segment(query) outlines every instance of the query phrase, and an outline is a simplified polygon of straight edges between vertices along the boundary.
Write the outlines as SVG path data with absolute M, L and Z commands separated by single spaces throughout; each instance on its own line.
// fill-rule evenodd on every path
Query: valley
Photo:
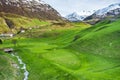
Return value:
M 119 9 L 120 5 L 118 4 L 111 5 L 105 8 L 99 10 L 89 16 L 80 16 L 76 13 L 72 13 L 71 15 L 68 15 L 68 19 L 63 17 L 53 8 L 48 4 L 45 3 L 40 0 L 0 0 L 0 57 L 0 80 L 120 80 L 120 75 L 119 77 L 120 71 L 120 16 Z M 104 14 L 99 15 L 96 13 L 102 13 L 104 10 Z
M 37 38 L 37 37 L 35 33 L 34 35 L 34 30 L 31 30 L 31 34 L 32 34 L 31 38 L 26 38 L 28 35 L 29 31 L 25 33 L 21 33 L 14 38 L 17 40 L 17 45 L 16 47 L 12 44 L 10 40 L 5 40 L 3 45 L 1 46 L 8 47 L 13 47 L 16 51 L 17 53 L 27 65 L 27 69 L 29 72 L 29 80 L 34 80 L 32 79 L 41 80 L 57 80 L 82 80 L 92 80 L 102 80 L 100 79 L 109 80 L 107 79 L 114 80 L 119 80 L 119 73 L 120 66 L 119 61 L 119 43 L 119 39 L 118 41 L 119 36 L 119 32 L 117 32 L 120 28 L 119 29 L 119 24 L 120 20 L 111 23 L 108 23 L 108 21 L 104 21 L 99 23 L 95 25 L 97 27 L 89 27 L 87 24 L 86 28 L 81 29 L 80 26 L 86 26 L 81 23 L 78 27 L 78 24 L 79 23 L 75 23 L 77 26 L 69 29 L 63 30 L 59 29 L 57 30 L 49 31 L 49 30 L 44 33 L 41 38 Z M 103 25 L 108 27 L 100 29 L 100 28 L 104 26 Z M 75 41 L 75 36 L 76 36 L 79 35 L 76 40 Z M 110 37 L 111 38 L 113 39 L 111 43 Z M 92 36 L 96 35 L 96 38 Z M 114 76 L 114 77 L 111 76 L 115 75 Z M 102 38 L 105 37 L 107 38 Z M 82 41 L 84 40 L 85 42 Z M 109 44 L 112 43 L 111 45 Z

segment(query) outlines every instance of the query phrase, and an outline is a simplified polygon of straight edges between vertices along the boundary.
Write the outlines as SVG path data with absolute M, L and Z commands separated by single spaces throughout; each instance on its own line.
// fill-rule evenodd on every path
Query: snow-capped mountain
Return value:
M 28 17 L 32 17 L 33 19 L 33 17 L 42 19 L 55 20 L 61 19 L 61 17 L 59 13 L 48 4 L 40 0 L 0 0 L 0 12 L 2 12 L 16 14 Z
M 105 15 L 109 12 L 111 11 L 119 8 L 120 10 L 120 3 L 115 3 L 117 4 L 113 4 L 105 8 L 99 10 L 94 13 L 94 14 L 99 15 Z M 116 12 L 115 14 L 117 14 Z
M 85 20 L 98 19 L 99 20 L 104 18 L 109 17 L 113 18 L 120 15 L 120 3 L 116 3 L 116 4 L 109 5 L 109 6 L 102 9 L 97 10 L 97 11 L 90 16 L 89 15 L 86 19 L 85 17 Z
M 75 12 L 73 12 L 73 13 L 66 16 L 65 18 L 69 20 L 69 21 L 76 22 L 84 20 L 86 17 L 85 15 L 81 16 L 79 15 Z

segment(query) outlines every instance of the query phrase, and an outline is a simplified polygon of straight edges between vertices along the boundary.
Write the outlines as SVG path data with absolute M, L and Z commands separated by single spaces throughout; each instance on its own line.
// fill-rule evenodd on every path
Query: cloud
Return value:
M 120 0 L 42 0 L 49 4 L 54 8 L 62 15 L 64 16 L 73 12 L 76 12 L 82 15 L 84 11 L 91 11 L 100 9 L 108 6 L 108 5 L 120 2 Z

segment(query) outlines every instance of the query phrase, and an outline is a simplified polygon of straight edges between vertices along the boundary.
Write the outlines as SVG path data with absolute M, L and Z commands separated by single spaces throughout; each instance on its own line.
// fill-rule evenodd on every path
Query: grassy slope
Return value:
M 4 19 L 0 17 L 0 32 L 6 32 L 10 30 L 7 25 Z
M 81 36 L 77 41 L 72 43 L 71 46 L 72 48 L 72 45 L 74 49 L 75 47 L 78 51 L 88 53 L 92 53 L 102 55 L 106 57 L 117 58 L 119 58 L 120 56 L 120 54 L 117 52 L 120 52 L 119 47 L 120 47 L 119 44 L 120 40 L 119 42 L 120 37 L 119 39 L 120 31 L 119 33 L 120 27 L 120 20 L 117 21 L 110 24 L 101 25 L 98 27 L 96 27 L 92 29 L 91 30 L 89 33 L 83 36 L 82 35 L 83 32 L 84 34 L 84 31 L 78 35 L 81 35 Z
M 117 21 L 110 24 L 109 21 L 104 21 L 95 25 L 94 27 L 81 31 L 80 30 L 77 23 L 76 28 L 72 28 L 67 30 L 47 30 L 43 33 L 45 34 L 39 35 L 39 29 L 36 34 L 32 34 L 31 37 L 37 35 L 41 38 L 27 38 L 29 39 L 23 38 L 19 38 L 18 45 L 16 48 L 18 55 L 20 55 L 23 60 L 27 65 L 27 69 L 30 71 L 29 80 L 34 80 L 32 79 L 39 80 L 88 80 L 118 80 L 120 79 L 119 74 L 120 74 L 119 51 L 119 28 L 120 30 L 119 24 L 120 20 Z M 10 43 L 6 41 L 3 46 L 8 46 L 8 45 L 6 45 Z M 29 33 L 33 33 L 37 30 L 34 30 Z M 27 35 L 28 36 L 29 35 L 25 33 L 25 35 Z M 77 35 L 77 39 L 75 39 L 76 37 Z M 10 46 L 13 46 L 11 45 L 13 44 L 9 45 Z
M 62 43 L 62 46 L 70 42 L 74 39 L 74 37 L 79 31 L 83 27 L 79 28 L 81 27 L 72 28 L 74 27 L 69 28 L 67 27 L 62 27 L 56 30 L 56 27 L 52 27 L 51 29 L 53 29 L 52 31 L 48 29 L 46 30 L 42 36 L 42 38 L 35 38 L 31 39 L 27 38 L 28 39 L 20 37 L 18 43 L 18 47 L 16 48 L 18 53 L 22 58 L 25 63 L 27 64 L 27 68 L 30 72 L 29 80 L 34 80 L 32 79 L 41 80 L 56 80 L 54 79 L 63 80 L 67 80 L 65 79 L 73 80 L 77 78 L 72 75 L 71 74 L 71 70 L 70 70 L 66 68 L 67 67 L 73 69 L 77 69 L 80 65 L 79 59 L 77 59 L 77 55 L 76 57 L 72 52 L 70 56 L 69 54 L 69 50 L 67 51 L 63 49 L 58 50 L 55 48 L 60 48 L 60 47 Z M 3 45 L 1 46 L 4 47 L 9 47 L 14 46 L 11 43 L 11 41 L 7 41 L 5 40 Z M 33 33 L 40 30 L 33 29 L 32 31 L 31 29 L 31 33 Z M 32 34 L 32 36 L 35 36 L 40 34 L 40 32 L 37 32 L 37 34 Z M 53 55 L 51 55 L 53 52 L 57 54 Z M 21 34 L 22 36 L 27 34 L 25 33 L 26 34 Z M 66 28 L 68 30 L 62 30 Z M 62 54 L 59 54 L 59 52 L 62 52 Z M 70 61 L 68 60 L 72 59 L 72 61 Z M 68 64 L 67 61 L 69 61 L 70 62 Z M 63 59 L 64 57 L 64 60 L 60 60 Z M 29 32 L 30 31 L 26 32 L 29 33 Z M 88 26 L 87 24 L 86 27 Z M 71 65 L 74 64 L 73 66 Z M 54 55 L 54 59 L 53 57 Z M 65 59 L 65 63 L 64 61 Z M 75 64 L 74 62 L 75 60 Z M 67 66 L 65 67 L 63 66 Z M 27 35 L 28 37 L 28 34 Z M 66 38 L 67 37 L 69 38 Z M 57 50 L 57 53 L 56 52 Z M 49 57 L 46 57 L 47 56 Z
M 10 32 L 14 32 L 18 31 L 21 27 L 23 28 L 36 27 L 47 25 L 49 25 L 49 22 L 45 21 L 42 21 L 38 19 L 33 19 L 21 16 L 14 14 L 6 13 L 2 13 L 1 11 L 0 16 L 0 24 L 1 22 L 0 27 L 0 33 L 1 33 L 5 32 L 3 33 Z M 6 19 L 7 19 L 12 22 L 12 26 L 14 26 L 13 30 L 10 29 L 5 20 Z
M 0 51 L 0 80 L 17 80 L 15 79 L 20 80 L 21 80 L 23 75 L 24 74 L 20 74 L 22 73 L 18 70 L 20 69 L 18 69 L 13 65 L 18 63 L 17 62 L 16 59 L 10 56 L 11 55 L 4 54 L 4 53 Z
M 78 55 L 81 56 L 83 55 L 86 60 L 83 59 L 83 70 L 82 68 L 78 71 L 82 71 L 82 73 L 76 72 L 79 74 L 85 75 L 83 76 L 83 80 L 85 79 L 92 80 L 118 80 L 120 79 L 119 75 L 120 71 L 119 72 L 120 66 L 120 62 L 119 64 L 120 58 L 120 53 L 119 55 L 120 49 L 119 51 L 120 45 L 119 46 L 120 40 L 120 32 L 119 34 L 120 26 L 120 20 L 119 20 L 112 23 L 107 22 L 109 21 L 104 21 L 104 23 L 102 22 L 97 24 L 92 28 L 85 30 L 84 31 L 79 33 L 79 39 L 69 45 L 68 48 L 73 49 L 77 51 L 78 51 Z M 89 32 L 89 33 L 87 32 L 88 30 Z M 80 53 L 82 54 L 79 54 Z

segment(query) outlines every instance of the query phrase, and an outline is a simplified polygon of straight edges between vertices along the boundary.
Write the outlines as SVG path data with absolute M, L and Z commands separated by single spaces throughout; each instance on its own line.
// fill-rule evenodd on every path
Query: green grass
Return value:
M 10 31 L 10 30 L 6 24 L 5 20 L 2 18 L 0 18 L 0 32 L 5 32 Z
M 60 58 L 55 57 L 57 58 L 55 59 L 50 55 L 49 54 L 49 50 L 46 49 L 56 48 L 55 47 L 57 46 L 55 45 L 50 45 L 46 43 L 42 42 L 40 44 L 39 39 L 30 39 L 28 40 L 24 40 L 28 42 L 29 43 L 24 42 L 22 43 L 24 44 L 20 44 L 19 48 L 17 48 L 17 50 L 18 54 L 22 57 L 23 61 L 27 64 L 27 68 L 30 73 L 29 80 L 34 80 L 32 79 L 40 80 L 38 79 L 47 80 L 47 79 L 54 80 L 56 79 L 61 80 L 66 80 L 66 78 L 74 79 L 74 75 L 73 77 L 70 73 L 68 73 L 65 71 L 60 69 L 57 65 L 61 64 L 60 63 L 62 64 L 62 60 L 61 62 Z M 74 58 L 74 56 L 70 55 L 72 56 L 68 56 L 68 60 L 71 58 L 69 57 L 73 57 L 73 61 L 74 60 L 76 60 L 76 58 Z M 65 63 L 62 65 L 67 66 Z M 65 56 L 61 55 L 61 58 Z M 31 41 L 34 43 L 30 43 Z M 58 55 L 60 54 L 56 54 L 56 56 Z M 54 62 L 52 61 L 50 60 L 54 60 Z M 27 43 L 27 47 L 26 45 Z M 64 55 L 64 52 L 63 53 Z M 67 53 L 66 54 L 67 56 Z M 57 60 L 59 61 L 56 61 Z
M 26 28 L 26 29 L 30 28 L 34 28 L 44 26 L 49 25 L 51 24 L 47 21 L 43 21 L 39 19 L 31 18 L 29 18 L 22 16 L 14 14 L 6 13 L 2 13 L 1 11 L 0 16 L 0 24 L 1 22 L 0 27 L 0 33 L 4 33 L 3 32 L 5 33 L 10 32 L 17 33 L 15 32 L 19 31 L 20 28 Z M 12 22 L 12 26 L 15 28 L 12 29 L 11 30 L 6 22 L 5 19 L 10 20 L 8 21 Z
M 98 27 L 94 28 L 87 34 L 81 37 L 75 42 L 73 42 L 70 46 L 77 49 L 77 50 L 81 52 L 92 53 L 102 55 L 107 57 L 111 57 L 110 56 L 114 58 L 119 58 L 120 53 L 119 55 L 118 51 L 119 53 L 119 38 L 120 40 L 119 35 L 120 35 L 119 33 L 120 27 L 119 27 L 120 25 L 119 24 L 120 20 L 117 21 L 110 24 L 108 24 Z M 100 29 L 101 27 L 105 26 L 104 28 Z M 83 33 L 78 34 L 80 35 Z M 80 47 L 79 45 L 80 43 Z M 84 34 L 84 31 L 83 32 Z
M 56 27 L 47 27 L 47 29 L 44 28 L 40 29 L 34 29 L 25 33 L 16 36 L 17 41 L 18 39 L 17 47 L 14 47 L 10 40 L 5 40 L 3 45 L 0 47 L 13 47 L 15 48 L 17 53 L 27 65 L 27 69 L 30 73 L 29 78 L 29 80 L 119 80 L 120 78 L 119 73 L 120 75 L 120 53 L 119 55 L 120 49 L 119 51 L 120 45 L 119 46 L 120 40 L 120 31 L 119 33 L 120 27 L 120 20 L 114 22 L 110 22 L 106 20 L 105 20 L 93 26 L 86 29 L 80 26 L 83 26 L 83 23 L 73 23 L 75 27 L 67 28 L 66 27 L 62 28 L 56 29 Z M 25 38 L 29 36 L 31 37 L 29 38 Z
M 87 28 L 91 26 L 92 25 L 82 22 L 73 22 L 72 24 L 77 27 L 81 28 L 85 28 L 86 27 Z
M 1 50 L 0 53 L 0 80 L 17 80 L 15 79 L 20 80 L 22 80 L 23 73 L 19 72 L 21 71 L 12 65 L 14 64 L 18 64 L 17 63 L 16 59 L 7 54 L 4 54 Z
M 19 17 L 21 18 L 17 17 L 19 18 L 10 17 L 10 19 L 8 16 L 8 19 L 12 21 L 16 27 L 17 25 L 18 28 L 23 27 L 24 28 L 35 27 L 40 26 L 49 25 L 49 23 L 44 21 L 40 21 L 39 19 L 32 19 L 24 17 Z

